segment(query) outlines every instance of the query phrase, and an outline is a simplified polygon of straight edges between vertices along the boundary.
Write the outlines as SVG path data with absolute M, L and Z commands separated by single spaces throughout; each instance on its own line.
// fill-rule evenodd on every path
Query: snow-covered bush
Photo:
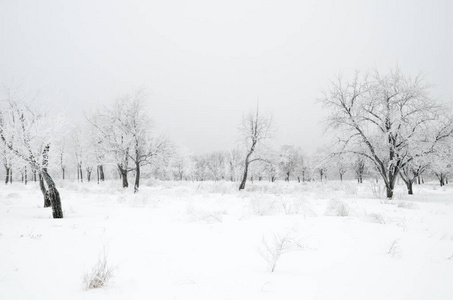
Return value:
M 248 207 L 252 214 L 260 216 L 272 215 L 276 213 L 275 201 L 272 200 L 266 197 L 263 197 L 263 195 L 258 195 L 253 197 L 249 200 L 249 204 Z
M 367 217 L 371 222 L 381 224 L 385 224 L 386 222 L 386 221 L 382 215 L 383 214 L 377 213 L 371 213 L 367 215 Z
M 343 185 L 343 189 L 346 194 L 351 195 L 357 195 L 358 191 L 358 187 L 357 184 L 353 183 L 346 183 Z
M 286 235 L 274 234 L 271 239 L 267 239 L 263 237 L 261 246 L 259 249 L 259 253 L 266 262 L 268 267 L 268 271 L 274 272 L 278 262 L 280 258 L 283 254 L 303 248 L 303 247 L 299 241 L 293 237 L 294 230 L 289 231 Z
M 342 217 L 349 216 L 349 208 L 346 204 L 341 201 L 333 199 L 331 200 L 330 200 L 326 210 L 326 215 L 333 216 L 340 216 Z
M 401 250 L 399 244 L 399 239 L 396 239 L 391 242 L 387 251 L 387 255 L 388 254 L 392 257 L 400 257 L 401 255 Z
M 402 208 L 408 209 L 412 209 L 416 208 L 416 205 L 412 202 L 408 202 L 402 201 L 397 203 L 397 207 Z
M 186 214 L 189 222 L 193 222 L 202 221 L 208 223 L 215 223 L 219 222 L 220 224 L 223 220 L 223 216 L 227 213 L 226 212 L 225 210 L 213 209 L 203 209 L 195 206 L 194 203 L 189 203 L 186 207 Z
M 302 203 L 300 199 L 292 199 L 284 198 L 280 200 L 280 202 L 285 213 L 287 215 L 297 214 L 300 213 L 302 207 Z
M 113 269 L 108 262 L 107 252 L 106 247 L 104 247 L 95 265 L 84 275 L 83 279 L 83 283 L 86 290 L 90 289 L 99 288 L 103 287 L 111 278 L 113 275 Z
M 379 199 L 384 199 L 385 197 L 385 188 L 382 184 L 378 184 L 380 183 L 373 180 L 371 180 L 368 186 L 371 191 L 374 198 Z

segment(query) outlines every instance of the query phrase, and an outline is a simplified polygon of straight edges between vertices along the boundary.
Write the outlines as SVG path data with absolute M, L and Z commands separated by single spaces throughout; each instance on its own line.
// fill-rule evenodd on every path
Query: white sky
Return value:
M 404 73 L 415 75 L 421 71 L 434 86 L 431 93 L 440 99 L 453 101 L 453 1 L 280 1 L 237 0 L 223 1 L 206 0 L 174 1 L 0 1 L 0 83 L 20 83 L 36 91 L 56 108 L 66 111 L 73 122 L 82 117 L 82 111 L 110 101 L 119 95 L 138 88 L 145 88 L 150 96 L 149 111 L 158 126 L 195 153 L 232 148 L 237 136 L 237 130 L 242 114 L 253 108 L 259 98 L 261 109 L 273 112 L 279 144 L 300 145 L 310 152 L 322 144 L 322 109 L 316 102 L 329 80 L 339 74 L 349 75 L 356 69 L 365 71 L 376 66 L 383 72 L 398 64 Z

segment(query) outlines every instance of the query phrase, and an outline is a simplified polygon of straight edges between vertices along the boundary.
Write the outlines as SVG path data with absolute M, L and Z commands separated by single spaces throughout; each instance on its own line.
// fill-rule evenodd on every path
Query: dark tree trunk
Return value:
M 49 207 L 51 206 L 51 202 L 49 196 L 49 195 L 45 187 L 43 177 L 41 173 L 39 173 L 39 183 L 40 189 L 43 195 L 44 199 L 44 207 Z
M 392 199 L 393 195 L 393 188 L 392 188 L 388 186 L 386 186 L 386 196 L 388 199 Z
M 91 170 L 87 170 L 87 181 L 90 182 L 91 180 L 91 175 L 92 171 Z
M 120 166 L 122 165 L 118 165 L 118 169 L 120 173 L 120 176 L 122 180 L 122 186 L 123 188 L 127 188 L 128 186 L 128 180 L 127 173 L 127 169 L 124 169 Z
M 65 169 L 66 168 L 62 167 L 62 179 L 65 180 Z
M 27 185 L 28 181 L 28 173 L 27 166 L 25 166 L 24 169 L 24 184 Z
M 342 183 L 343 179 L 343 175 L 344 174 L 340 173 L 340 180 Z
M 134 188 L 134 193 L 137 193 L 139 188 L 140 176 L 140 164 L 138 163 L 136 163 L 136 172 Z
M 44 175 L 42 175 L 47 184 L 48 188 L 48 190 L 47 194 L 49 195 L 49 199 L 52 207 L 53 217 L 54 218 L 63 218 L 63 213 L 61 203 L 61 199 L 58 191 L 55 186 L 54 182 L 48 173 L 46 168 L 43 168 L 42 173 Z
M 37 174 L 36 169 L 32 169 L 32 174 L 34 183 L 35 182 L 37 182 Z
M 286 175 L 285 181 L 289 182 L 290 174 L 291 173 L 287 172 Z
M 105 177 L 103 165 L 100 165 L 99 167 L 100 177 L 100 181 L 102 181 L 102 183 L 105 179 Z
M 248 169 L 249 165 L 248 161 L 248 157 L 247 157 L 245 166 L 244 171 L 243 177 L 240 185 L 239 190 L 243 190 L 245 187 L 246 182 L 248 174 Z
M 83 172 L 81 164 L 79 168 L 80 176 L 80 180 L 83 184 Z
M 413 181 L 409 180 L 406 184 L 408 192 L 409 195 L 413 195 Z

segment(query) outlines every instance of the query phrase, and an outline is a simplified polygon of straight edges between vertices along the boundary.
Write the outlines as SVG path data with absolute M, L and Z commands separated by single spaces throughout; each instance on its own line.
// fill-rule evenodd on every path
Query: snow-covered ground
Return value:
M 245 192 L 236 192 L 237 184 L 226 182 L 146 182 L 138 194 L 119 188 L 120 182 L 114 181 L 101 184 L 81 184 L 67 181 L 58 183 L 65 215 L 64 219 L 52 219 L 50 209 L 42 207 L 42 197 L 37 184 L 4 186 L 0 190 L 0 299 L 333 299 L 453 299 L 453 187 L 440 188 L 433 183 L 415 187 L 415 196 L 405 195 L 404 186 L 399 186 L 392 201 L 376 198 L 382 191 L 369 181 L 359 186 L 353 182 L 306 183 L 249 183 Z M 114 275 L 104 288 L 85 290 L 82 278 L 95 264 L 104 247 Z M 270 257 L 279 242 L 285 249 L 277 260 L 274 272 L 269 271 L 270 266 L 264 257 Z

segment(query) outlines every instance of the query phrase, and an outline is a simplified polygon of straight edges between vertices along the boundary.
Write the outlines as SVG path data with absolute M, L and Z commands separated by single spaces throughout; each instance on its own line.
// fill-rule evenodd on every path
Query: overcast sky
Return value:
M 375 66 L 384 72 L 398 64 L 404 73 L 414 75 L 422 72 L 433 85 L 432 94 L 445 101 L 453 101 L 453 1 L 363 1 L 281 1 L 235 0 L 223 1 L 205 0 L 175 1 L 12 1 L 0 0 L 0 83 L 19 84 L 36 91 L 57 109 L 65 110 L 72 123 L 83 117 L 82 111 L 111 101 L 120 95 L 144 87 L 149 95 L 149 112 L 159 128 L 196 153 L 233 148 L 242 114 L 254 108 L 258 98 L 262 110 L 272 112 L 278 133 L 277 144 L 297 144 L 310 152 L 322 144 L 322 109 L 316 102 L 329 80 L 341 73 L 347 77 L 356 69 L 366 71 Z

